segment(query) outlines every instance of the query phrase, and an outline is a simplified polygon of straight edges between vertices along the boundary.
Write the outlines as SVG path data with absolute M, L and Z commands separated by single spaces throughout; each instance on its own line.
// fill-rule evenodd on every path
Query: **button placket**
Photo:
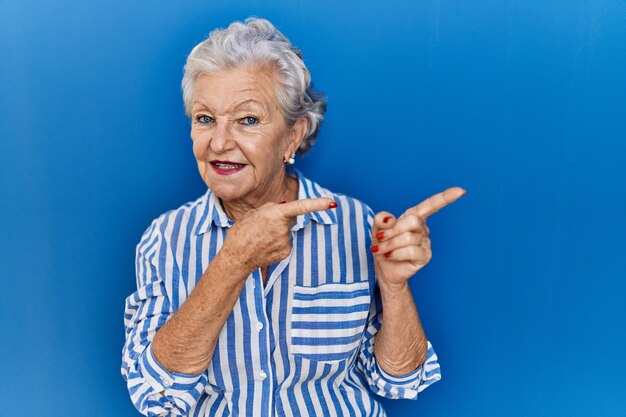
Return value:
M 269 350 L 269 340 L 268 331 L 269 327 L 265 327 L 268 323 L 268 319 L 266 311 L 266 300 L 264 291 L 266 287 L 262 283 L 262 271 L 259 267 L 254 275 L 254 283 L 257 284 L 254 290 L 256 320 L 252 322 L 252 327 L 257 328 L 259 345 L 258 368 L 255 365 L 256 371 L 256 379 L 264 384 L 271 383 L 271 378 L 269 378 L 271 371 L 271 362 L 267 354 Z M 274 271 L 270 266 L 268 273 L 268 283 Z

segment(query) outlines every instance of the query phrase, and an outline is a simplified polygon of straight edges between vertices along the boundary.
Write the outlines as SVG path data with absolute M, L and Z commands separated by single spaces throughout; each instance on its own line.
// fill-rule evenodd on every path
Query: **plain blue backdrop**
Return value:
M 626 168 L 626 4 L 622 0 L 350 1 L 110 1 L 105 2 L 1 0 L 0 5 L 0 96 L 1 342 L 0 415 L 5 416 L 135 416 L 120 372 L 124 298 L 134 291 L 134 250 L 150 220 L 199 196 L 205 189 L 192 156 L 188 122 L 184 115 L 179 85 L 186 54 L 213 29 L 254 14 L 269 19 L 303 50 L 316 87 L 328 95 L 328 114 L 315 148 L 295 166 L 327 188 L 357 197 L 378 210 L 401 211 L 450 186 L 463 186 L 469 194 L 429 219 L 434 258 L 410 281 L 426 331 L 440 359 L 443 378 L 413 401 L 384 402 L 390 416 L 626 416 Z

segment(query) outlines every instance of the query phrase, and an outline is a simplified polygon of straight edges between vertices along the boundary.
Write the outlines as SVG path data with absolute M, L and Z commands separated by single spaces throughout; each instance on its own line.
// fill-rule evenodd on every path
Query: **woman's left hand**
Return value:
M 465 190 L 459 187 L 451 187 L 440 193 L 434 195 L 415 206 L 408 209 L 397 219 L 390 213 L 382 211 L 376 214 L 371 232 L 372 236 L 372 250 L 374 254 L 376 273 L 380 285 L 390 288 L 402 288 L 412 276 L 430 261 L 432 255 L 429 234 L 429 229 L 426 225 L 426 219 L 431 215 L 466 194 Z

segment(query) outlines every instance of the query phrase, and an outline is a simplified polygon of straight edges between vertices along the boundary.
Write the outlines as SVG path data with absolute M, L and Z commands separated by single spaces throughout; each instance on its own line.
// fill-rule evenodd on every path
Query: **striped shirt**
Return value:
M 151 343 L 156 332 L 184 302 L 221 246 L 232 223 L 221 206 L 219 198 L 209 189 L 198 199 L 162 214 L 149 225 L 136 248 L 136 268 L 137 290 L 126 299 L 124 320 L 125 334 L 121 372 L 126 381 L 132 402 L 146 416 L 385 416 L 377 397 L 416 399 L 418 393 L 441 377 L 439 363 L 429 341 L 425 364 L 405 376 L 393 376 L 384 372 L 377 364 L 374 354 L 374 340 L 381 323 L 381 301 L 374 271 L 370 232 L 374 215 L 371 209 L 361 202 L 342 194 L 333 193 L 304 177 L 300 171 L 291 168 L 289 174 L 299 181 L 298 199 L 329 197 L 338 203 L 337 209 L 298 216 L 292 230 L 292 250 L 288 258 L 270 266 L 265 286 L 259 268 L 249 275 L 238 299 L 220 334 L 210 365 L 204 373 L 193 375 L 167 371 L 154 357 Z

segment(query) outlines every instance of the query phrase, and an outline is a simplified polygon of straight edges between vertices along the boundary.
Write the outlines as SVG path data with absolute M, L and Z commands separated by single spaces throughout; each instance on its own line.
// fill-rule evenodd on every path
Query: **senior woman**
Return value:
M 187 59 L 182 85 L 185 108 L 191 120 L 191 137 L 198 170 L 209 189 L 200 198 L 158 216 L 145 231 L 136 249 L 137 291 L 127 298 L 125 316 L 126 337 L 121 368 L 134 404 L 144 415 L 235 416 L 381 416 L 386 414 L 375 396 L 413 399 L 425 388 L 441 378 L 436 356 L 425 335 L 407 281 L 432 258 L 425 218 L 463 195 L 466 191 L 455 186 L 407 210 L 399 219 L 387 212 L 373 213 L 369 207 L 355 199 L 329 191 L 291 167 L 297 154 L 310 150 L 320 127 L 326 106 L 322 95 L 314 91 L 300 52 L 268 20 L 248 18 L 245 23 L 235 22 L 225 29 L 212 31 L 207 39 L 195 47 Z

